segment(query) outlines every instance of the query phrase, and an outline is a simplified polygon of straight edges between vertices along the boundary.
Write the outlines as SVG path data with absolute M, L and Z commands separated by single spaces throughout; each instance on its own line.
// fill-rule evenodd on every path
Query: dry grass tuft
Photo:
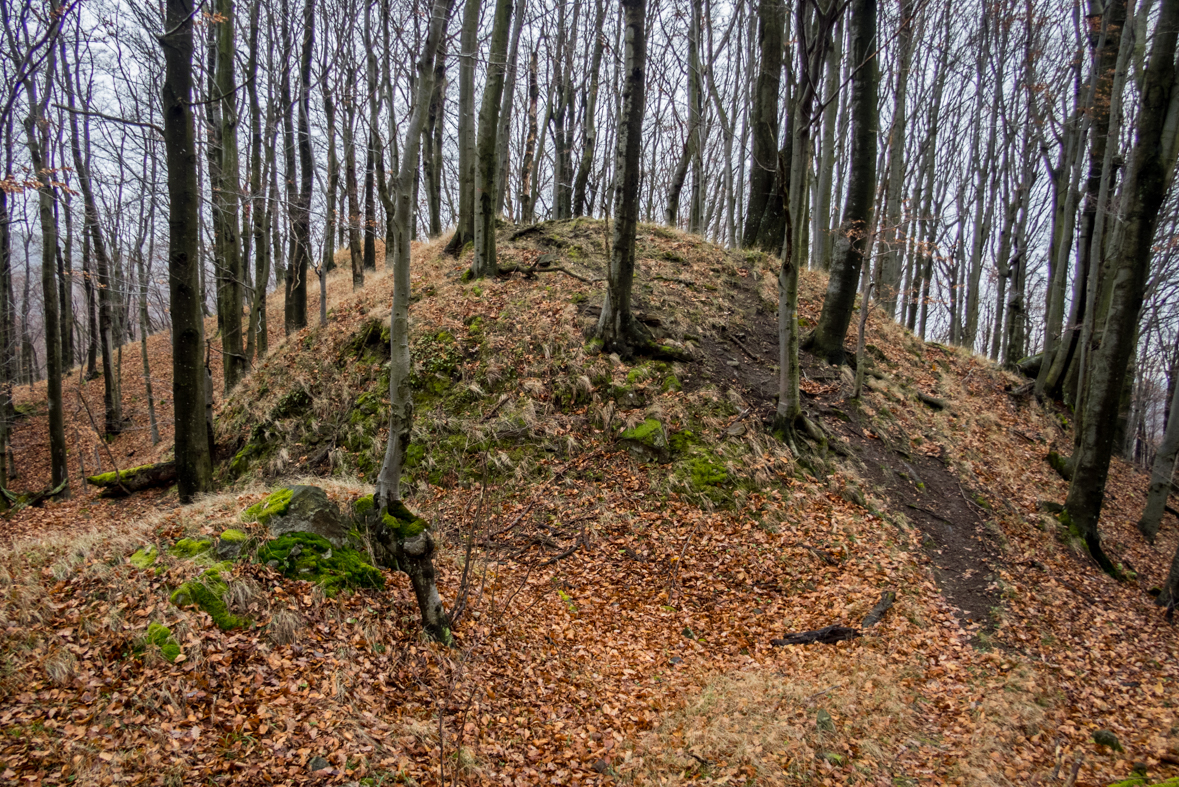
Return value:
M 298 613 L 285 609 L 278 609 L 273 612 L 270 620 L 265 628 L 267 638 L 275 645 L 280 647 L 294 643 L 306 628 L 306 624 L 303 618 Z

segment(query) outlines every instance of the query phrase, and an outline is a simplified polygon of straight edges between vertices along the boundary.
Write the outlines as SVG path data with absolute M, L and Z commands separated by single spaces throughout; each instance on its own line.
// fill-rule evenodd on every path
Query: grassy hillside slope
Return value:
M 245 560 L 225 570 L 229 611 L 252 620 L 247 628 L 221 632 L 206 613 L 170 605 L 168 595 L 198 569 L 166 549 L 178 539 L 238 528 L 260 534 L 241 514 L 279 480 L 321 484 L 342 506 L 370 491 L 384 446 L 389 285 L 381 275 L 355 296 L 337 279 L 329 326 L 308 328 L 282 342 L 217 411 L 223 493 L 182 509 L 170 493 L 128 505 L 90 499 L 21 512 L 11 526 L 22 537 L 0 554 L 5 669 L 0 687 L 0 779 L 34 776 L 46 783 L 448 783 L 821 784 L 1107 784 L 1145 763 L 1152 783 L 1179 773 L 1179 639 L 1144 592 L 1160 582 L 1179 535 L 1170 519 L 1152 548 L 1133 529 L 1147 481 L 1124 465 L 1115 465 L 1102 532 L 1136 582 L 1118 584 L 1092 567 L 1043 507 L 1066 493 L 1044 457 L 1070 440 L 1065 419 L 1011 393 L 1020 381 L 968 353 L 922 342 L 874 313 L 869 320 L 871 379 L 861 402 L 851 402 L 847 372 L 805 363 L 806 408 L 830 435 L 807 456 L 793 456 L 766 431 L 775 389 L 775 260 L 727 251 L 663 227 L 640 226 L 636 307 L 658 336 L 690 354 L 690 363 L 624 362 L 597 352 L 584 333 L 600 309 L 607 249 L 603 223 L 576 220 L 501 231 L 501 262 L 531 271 L 492 281 L 463 282 L 468 260 L 443 257 L 440 243 L 415 248 L 411 313 L 416 415 L 408 474 L 409 506 L 429 518 L 439 534 L 439 586 L 448 605 L 465 589 L 469 601 L 450 650 L 421 641 L 408 579 L 388 573 L 386 587 L 327 598 L 315 587 Z M 898 598 L 880 623 L 839 644 L 775 646 L 773 639 L 835 624 L 856 628 L 886 590 Z M 800 316 L 813 325 L 821 305 L 822 276 L 803 273 Z M 166 625 L 181 656 L 173 663 L 147 637 L 150 623 Z M 161 554 L 147 569 L 127 560 L 147 543 Z M 1100 730 L 1115 735 L 1122 752 L 1094 741 Z

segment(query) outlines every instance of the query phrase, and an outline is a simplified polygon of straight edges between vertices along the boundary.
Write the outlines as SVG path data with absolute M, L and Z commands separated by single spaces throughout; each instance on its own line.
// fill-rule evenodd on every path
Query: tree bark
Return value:
M 615 209 L 611 256 L 604 304 L 597 328 L 597 334 L 606 352 L 615 352 L 624 357 L 632 357 L 651 341 L 631 312 L 631 305 L 635 260 L 635 237 L 638 215 L 641 144 L 645 104 L 645 80 L 647 49 L 646 32 L 646 0 L 620 0 L 625 32 L 624 78 L 622 92 L 622 110 L 619 118 L 616 150 Z
M 165 34 L 158 37 L 164 53 L 166 70 L 162 94 L 165 144 L 168 166 L 169 220 L 169 284 L 173 345 L 173 398 L 175 417 L 175 454 L 178 471 L 178 490 L 181 503 L 191 502 L 195 496 L 212 489 L 212 467 L 205 421 L 205 391 L 202 359 L 203 331 L 200 296 L 198 242 L 198 208 L 201 200 L 197 182 L 197 161 L 192 107 L 193 0 L 166 0 Z
M 806 342 L 811 352 L 833 364 L 844 363 L 844 341 L 850 321 L 863 263 L 870 245 L 869 233 L 872 224 L 877 152 L 878 116 L 877 104 L 878 76 L 875 38 L 877 10 L 876 0 L 852 0 L 851 51 L 853 67 L 857 69 L 852 79 L 852 113 L 853 132 L 849 180 L 843 217 L 836 237 L 834 257 L 825 300 L 816 330 Z
M 458 133 L 458 181 L 459 207 L 456 230 L 445 250 L 453 256 L 459 255 L 467 244 L 474 242 L 474 211 L 476 126 L 475 115 L 475 60 L 478 54 L 477 34 L 481 0 L 465 0 L 463 22 L 460 34 Z
M 418 85 L 412 112 L 407 125 L 404 152 L 395 185 L 396 203 L 391 224 L 392 237 L 387 238 L 386 267 L 392 269 L 394 287 L 391 317 L 390 406 L 389 434 L 384 460 L 378 476 L 375 495 L 381 516 L 388 512 L 398 519 L 405 508 L 401 503 L 401 474 L 412 425 L 413 405 L 409 382 L 412 367 L 408 343 L 408 323 L 410 276 L 410 238 L 413 221 L 413 185 L 418 167 L 418 145 L 431 96 L 435 56 L 446 26 L 453 0 L 435 0 L 428 34 L 417 64 Z M 448 622 L 437 591 L 432 563 L 433 539 L 428 528 L 412 534 L 399 528 L 393 549 L 405 558 L 402 567 L 411 578 L 427 634 L 437 640 L 449 643 L 451 639 Z M 387 202 L 386 211 L 395 206 Z
M 495 189 L 498 178 L 497 135 L 505 74 L 507 49 L 512 10 L 512 0 L 496 0 L 486 79 L 480 114 L 478 146 L 476 160 L 474 241 L 474 259 L 471 270 L 473 277 L 494 276 L 498 270 L 496 258 L 496 198 Z
M 1085 393 L 1081 440 L 1075 458 L 1073 476 L 1065 506 L 1065 514 L 1101 567 L 1109 573 L 1116 573 L 1112 563 L 1102 550 L 1098 525 L 1113 446 L 1113 434 L 1124 375 L 1131 356 L 1151 258 L 1151 245 L 1158 216 L 1176 161 L 1175 129 L 1179 122 L 1179 102 L 1176 98 L 1175 36 L 1179 30 L 1179 0 L 1163 0 L 1143 89 L 1134 148 L 1124 188 L 1126 199 L 1124 240 L 1111 271 L 1112 294 L 1104 336 L 1094 355 Z

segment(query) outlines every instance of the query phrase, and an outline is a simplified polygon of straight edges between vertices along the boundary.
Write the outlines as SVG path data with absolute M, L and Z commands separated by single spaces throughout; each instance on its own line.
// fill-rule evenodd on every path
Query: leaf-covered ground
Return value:
M 1169 518 L 1155 547 L 1144 544 L 1134 529 L 1147 480 L 1116 462 L 1102 528 L 1111 552 L 1139 578 L 1116 584 L 1079 555 L 1039 502 L 1063 500 L 1066 488 L 1044 461 L 1049 447 L 1071 440 L 1061 417 L 1008 392 L 1021 381 L 966 353 L 920 342 L 874 313 L 868 321 L 874 376 L 861 404 L 849 403 L 847 376 L 808 364 L 806 408 L 835 438 L 826 456 L 794 457 L 764 430 L 773 389 L 774 260 L 730 253 L 661 227 L 640 227 L 637 295 L 640 314 L 664 340 L 693 354 L 690 364 L 625 363 L 596 353 L 582 334 L 601 302 L 605 236 L 602 224 L 581 220 L 501 237 L 501 263 L 549 266 L 495 281 L 461 282 L 464 261 L 439 256 L 439 243 L 415 248 L 413 323 L 417 414 L 406 501 L 438 529 L 443 599 L 469 598 L 451 650 L 422 641 L 408 579 L 388 572 L 386 588 L 326 598 L 318 589 L 246 560 L 229 572 L 229 608 L 254 624 L 222 633 L 203 612 L 171 606 L 169 592 L 201 569 L 165 550 L 178 538 L 243 526 L 240 513 L 282 478 L 322 485 L 342 506 L 368 491 L 383 445 L 388 282 L 380 272 L 355 296 L 345 276 L 329 278 L 330 324 L 281 339 L 281 303 L 271 303 L 272 354 L 218 411 L 222 493 L 185 508 L 162 491 L 109 502 L 90 495 L 19 511 L 1 525 L 0 780 L 53 784 L 323 783 L 652 784 L 1108 784 L 1145 763 L 1152 782 L 1179 774 L 1179 639 L 1144 591 L 1160 583 L 1179 535 Z M 109 445 L 121 467 L 164 456 L 171 443 L 149 444 L 137 346 L 124 349 L 124 392 L 135 427 Z M 886 590 L 897 592 L 896 605 L 862 637 L 833 645 L 773 647 L 771 639 L 833 624 L 856 626 Z M 23 419 L 13 440 L 22 489 L 45 488 L 44 414 Z M 66 396 L 75 457 L 108 470 L 73 381 Z M 170 398 L 166 334 L 149 340 L 157 397 Z M 182 655 L 171 663 L 145 639 L 150 623 L 167 625 Z M 813 325 L 824 286 L 820 276 L 803 275 L 802 317 Z M 654 420 L 666 442 L 651 449 L 625 437 Z M 147 543 L 162 555 L 144 570 L 127 559 Z M 1093 742 L 1098 729 L 1114 733 L 1122 753 Z M 100 379 L 83 389 L 98 418 Z M 922 406 L 917 392 L 947 400 L 945 411 Z M 44 401 L 36 386 L 17 401 Z

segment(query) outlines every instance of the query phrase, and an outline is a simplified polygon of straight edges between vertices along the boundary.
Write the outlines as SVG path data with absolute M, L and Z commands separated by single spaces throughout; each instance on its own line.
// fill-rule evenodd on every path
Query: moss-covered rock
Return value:
M 244 543 L 249 541 L 249 535 L 240 529 L 232 528 L 223 531 L 219 536 L 220 540 L 233 543 Z
M 133 553 L 129 558 L 129 562 L 138 569 L 147 569 L 154 565 L 159 555 L 158 549 L 153 545 L 149 544 Z
M 300 386 L 292 389 L 282 396 L 271 412 L 271 418 L 277 420 L 297 416 L 312 404 L 312 396 L 307 390 Z
M 262 500 L 246 509 L 243 514 L 246 521 L 254 521 L 266 526 L 271 518 L 286 513 L 293 493 L 292 488 L 281 488 L 270 493 Z
M 288 577 L 310 581 L 321 585 L 328 596 L 334 595 L 344 588 L 382 588 L 384 584 L 383 574 L 376 568 L 365 561 L 360 553 L 348 548 L 335 547 L 324 538 L 311 533 L 293 532 L 283 535 L 262 545 L 257 554 L 258 562 L 270 565 Z
M 654 418 L 649 418 L 634 427 L 625 430 L 619 435 L 619 439 L 631 452 L 644 458 L 665 461 L 669 458 L 668 443 L 666 432 L 661 421 Z
M 237 560 L 250 543 L 252 538 L 245 532 L 239 529 L 232 528 L 224 531 L 220 534 L 215 546 L 215 554 L 219 560 Z
M 725 484 L 729 481 L 729 474 L 723 466 L 710 457 L 698 456 L 687 460 L 686 465 L 692 486 L 699 491 L 705 491 L 710 488 Z
M 245 510 L 244 517 L 248 520 L 253 519 L 266 526 L 272 537 L 278 537 L 287 533 L 312 533 L 323 537 L 334 546 L 341 547 L 347 542 L 348 532 L 344 519 L 338 507 L 330 501 L 323 489 L 315 486 L 297 485 L 276 490 L 261 502 Z
M 222 577 L 222 572 L 232 564 L 220 563 L 208 569 L 199 576 L 179 586 L 171 595 L 171 602 L 178 607 L 189 606 L 196 606 L 208 613 L 218 627 L 223 630 L 247 627 L 250 623 L 249 619 L 230 613 L 223 597 L 229 586 Z
M 145 643 L 159 648 L 162 656 L 170 662 L 174 663 L 181 654 L 181 650 L 168 627 L 152 621 L 148 627 L 144 640 Z
M 178 541 L 168 550 L 170 555 L 186 559 L 191 559 L 204 555 L 213 549 L 214 545 L 213 539 L 205 536 L 197 538 L 185 538 Z

